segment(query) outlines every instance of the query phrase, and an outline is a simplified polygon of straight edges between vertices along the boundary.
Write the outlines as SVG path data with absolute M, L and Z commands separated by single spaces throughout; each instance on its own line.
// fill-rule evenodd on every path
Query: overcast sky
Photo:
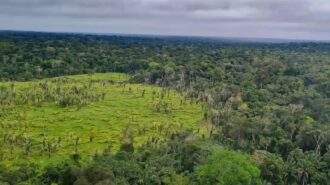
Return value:
M 120 33 L 137 34 L 187 35 L 213 36 L 226 37 L 254 37 L 277 38 L 330 40 L 330 0 L 0 0 L 0 30 L 7 30 L 55 31 L 66 32 Z

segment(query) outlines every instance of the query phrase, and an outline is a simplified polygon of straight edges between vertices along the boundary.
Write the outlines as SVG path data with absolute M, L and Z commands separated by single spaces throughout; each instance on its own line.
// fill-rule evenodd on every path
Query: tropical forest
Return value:
M 242 40 L 200 37 L 125 35 L 0 31 L 0 185 L 330 185 L 330 44 L 325 42 L 258 42 Z

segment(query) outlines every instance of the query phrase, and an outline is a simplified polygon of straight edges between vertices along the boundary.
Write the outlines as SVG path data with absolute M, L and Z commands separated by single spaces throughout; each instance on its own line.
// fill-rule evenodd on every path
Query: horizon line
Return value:
M 257 37 L 250 37 L 228 36 L 217 36 L 189 35 L 185 35 L 177 34 L 179 35 L 169 34 L 156 34 L 134 33 L 117 33 L 91 32 L 87 32 L 81 31 L 83 32 L 69 31 L 56 31 L 34 30 L 30 30 L 0 29 L 0 32 L 17 32 L 38 33 L 61 34 L 71 34 L 84 35 L 107 36 L 126 36 L 147 37 L 170 38 L 168 37 L 189 38 L 198 38 L 215 39 L 213 40 L 219 39 L 223 39 L 231 42 L 236 41 L 236 42 L 255 43 L 309 43 L 330 43 L 330 40 L 310 39 L 300 39 L 292 38 L 294 39 L 286 38 L 279 38 Z

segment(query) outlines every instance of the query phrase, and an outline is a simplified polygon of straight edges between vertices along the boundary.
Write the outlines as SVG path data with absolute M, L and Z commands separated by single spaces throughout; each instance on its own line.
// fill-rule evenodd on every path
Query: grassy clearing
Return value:
M 129 84 L 125 83 L 128 77 L 124 74 L 112 73 L 107 74 L 80 75 L 55 78 L 29 82 L 0 83 L 0 87 L 10 89 L 15 92 L 15 96 L 6 104 L 1 106 L 0 129 L 0 155 L 2 163 L 10 165 L 23 161 L 31 161 L 43 165 L 68 159 L 73 152 L 79 153 L 83 160 L 87 160 L 96 153 L 102 154 L 105 148 L 109 148 L 113 151 L 119 150 L 125 130 L 130 129 L 134 138 L 134 147 L 138 146 L 152 137 L 161 138 L 170 133 L 183 128 L 201 129 L 203 112 L 200 104 L 188 99 L 183 95 L 172 90 L 166 90 L 156 87 L 137 84 Z M 53 87 L 64 89 L 74 87 L 85 88 L 95 94 L 102 92 L 106 93 L 103 100 L 87 101 L 82 105 L 59 106 L 58 101 L 62 98 L 55 95 L 52 101 L 45 101 L 34 105 L 29 99 L 25 104 L 18 100 L 24 92 L 42 91 L 38 89 L 45 84 L 52 85 L 51 83 L 58 83 Z

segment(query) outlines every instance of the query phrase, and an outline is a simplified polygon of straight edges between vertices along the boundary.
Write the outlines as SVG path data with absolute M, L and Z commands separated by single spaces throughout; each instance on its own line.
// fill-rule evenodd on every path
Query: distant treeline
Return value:
M 152 62 L 164 63 L 169 64 L 169 62 L 176 65 L 177 67 L 188 66 L 193 62 L 201 62 L 206 59 L 212 62 L 221 62 L 225 60 L 235 61 L 236 60 L 245 60 L 250 61 L 255 56 L 271 56 L 275 55 L 282 58 L 290 57 L 294 54 L 326 54 L 330 49 L 330 44 L 314 43 L 285 43 L 281 44 L 240 42 L 236 41 L 207 38 L 191 37 L 179 37 L 123 36 L 115 36 L 72 34 L 41 33 L 37 32 L 15 32 L 5 31 L 0 33 L 0 79 L 5 80 L 16 80 L 23 81 L 35 78 L 51 77 L 64 75 L 99 72 L 119 72 L 132 73 L 143 70 L 149 69 Z

